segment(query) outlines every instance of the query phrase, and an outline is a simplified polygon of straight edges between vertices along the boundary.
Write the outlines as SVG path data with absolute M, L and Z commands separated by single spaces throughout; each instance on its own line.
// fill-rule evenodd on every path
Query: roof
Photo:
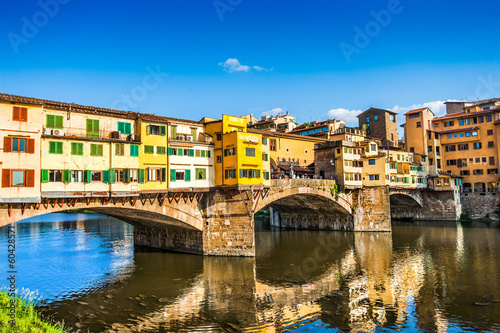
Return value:
M 455 129 L 440 131 L 435 131 L 436 133 L 443 134 L 459 132 L 467 131 L 472 130 L 477 130 L 481 127 L 477 126 L 473 126 L 475 127 L 471 127 Z
M 386 112 L 392 114 L 397 114 L 399 113 L 389 110 L 383 109 L 370 107 L 369 109 L 365 111 L 358 115 L 356 116 L 359 117 L 364 114 L 367 113 L 375 111 L 382 112 Z
M 450 114 L 440 117 L 434 118 L 433 121 L 443 120 L 448 119 L 461 118 L 465 118 L 477 115 L 479 115 L 491 113 L 499 109 L 500 109 L 500 107 L 499 107 L 491 109 L 474 112 L 469 112 L 471 113 L 463 112 Z
M 301 139 L 307 141 L 313 141 L 322 142 L 326 141 L 326 139 L 310 137 L 311 136 L 305 136 L 294 134 L 279 132 L 275 132 L 269 131 L 250 128 L 248 128 L 247 131 L 248 133 L 252 133 L 265 135 L 275 137 L 287 137 L 293 139 Z
M 434 113 L 430 109 L 426 107 L 427 108 L 423 108 L 411 110 L 404 114 L 405 115 L 413 114 L 422 112 L 427 109 L 434 115 Z
M 138 118 L 149 121 L 156 122 L 181 122 L 195 124 L 199 124 L 199 122 L 191 120 L 160 116 L 152 114 L 142 113 L 131 111 L 127 111 L 112 109 L 83 105 L 71 103 L 55 101 L 43 99 L 22 96 L 0 93 L 0 101 L 13 102 L 28 104 L 41 105 L 51 109 L 68 111 L 95 114 L 101 114 L 126 117 L 129 118 Z

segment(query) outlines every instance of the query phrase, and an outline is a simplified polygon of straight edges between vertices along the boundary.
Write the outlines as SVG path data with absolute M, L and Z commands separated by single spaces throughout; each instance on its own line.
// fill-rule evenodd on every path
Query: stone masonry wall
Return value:
M 450 221 L 455 221 L 459 219 L 462 211 L 460 200 L 460 195 L 454 191 L 422 191 L 422 206 L 396 207 L 391 208 L 391 218 L 396 219 L 431 220 Z
M 353 204 L 356 209 L 354 213 L 354 231 L 391 231 L 390 201 L 389 198 L 389 188 L 386 186 L 380 186 L 378 187 L 365 187 L 359 190 L 353 196 Z
M 348 230 L 352 231 L 354 227 L 351 216 L 344 214 L 317 214 L 283 213 L 279 213 L 279 224 L 281 228 L 300 229 L 334 230 Z
M 242 195 L 233 189 L 231 192 L 217 190 L 214 194 L 207 197 L 207 204 L 205 222 L 203 226 L 203 253 L 207 255 L 232 256 L 255 256 L 254 225 L 252 210 L 253 201 L 251 194 L 242 191 Z M 245 201 L 248 206 L 245 206 Z
M 476 219 L 486 218 L 487 215 L 492 218 L 500 218 L 496 212 L 496 211 L 500 202 L 500 193 L 462 193 L 461 196 L 462 207 L 462 211 L 470 216 L 471 218 Z
M 168 227 L 166 228 L 158 228 L 139 225 L 135 224 L 134 227 L 134 245 L 148 247 L 158 249 L 167 250 L 190 253 L 199 254 L 203 254 L 203 245 L 202 234 L 200 231 L 183 228 Z

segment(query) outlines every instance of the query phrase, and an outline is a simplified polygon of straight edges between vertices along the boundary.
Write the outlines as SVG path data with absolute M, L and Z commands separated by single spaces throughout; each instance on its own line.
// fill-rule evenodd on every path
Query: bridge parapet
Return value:
M 293 187 L 314 186 L 333 186 L 336 184 L 335 180 L 313 179 L 275 179 L 271 180 L 271 186 L 274 187 Z

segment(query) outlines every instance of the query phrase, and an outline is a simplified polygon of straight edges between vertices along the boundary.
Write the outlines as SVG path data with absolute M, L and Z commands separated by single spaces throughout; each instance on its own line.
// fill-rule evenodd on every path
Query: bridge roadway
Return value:
M 398 214 L 405 216 L 409 214 L 425 216 L 422 208 L 426 202 L 426 197 L 421 190 L 406 190 L 390 189 L 386 186 L 355 189 L 338 192 L 333 180 L 288 179 L 286 180 L 272 180 L 272 187 L 231 187 L 200 191 L 175 190 L 160 192 L 149 192 L 145 191 L 125 197 L 113 197 L 111 192 L 106 196 L 100 193 L 94 198 L 90 192 L 77 197 L 60 195 L 56 198 L 43 193 L 39 204 L 17 202 L 0 204 L 0 226 L 16 222 L 23 219 L 49 213 L 65 211 L 71 209 L 86 209 L 118 218 L 134 226 L 134 245 L 198 254 L 230 256 L 255 256 L 254 214 L 263 209 L 272 208 L 274 223 L 284 228 L 363 231 L 391 231 L 391 204 L 398 208 Z M 453 216 L 453 208 L 446 207 L 456 205 L 456 197 L 451 196 L 451 202 L 445 202 L 440 206 L 436 206 L 436 212 L 430 211 L 430 215 L 435 216 L 441 209 Z

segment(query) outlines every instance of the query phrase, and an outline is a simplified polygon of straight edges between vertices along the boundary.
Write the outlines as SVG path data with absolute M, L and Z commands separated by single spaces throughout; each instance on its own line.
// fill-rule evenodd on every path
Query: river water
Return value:
M 288 231 L 270 230 L 266 220 L 256 220 L 256 258 L 209 257 L 135 249 L 133 245 L 133 227 L 116 219 L 97 214 L 64 214 L 60 212 L 16 223 L 16 246 L 17 287 L 33 291 L 43 313 L 75 330 L 95 332 L 231 332 L 235 331 L 262 332 L 394 332 L 442 332 L 485 331 L 496 332 L 500 330 L 500 227 L 498 223 L 395 223 L 392 233 L 359 233 L 316 231 Z M 6 285 L 7 230 L 4 226 L 0 231 L 0 248 L 5 253 L 0 260 L 2 279 Z

